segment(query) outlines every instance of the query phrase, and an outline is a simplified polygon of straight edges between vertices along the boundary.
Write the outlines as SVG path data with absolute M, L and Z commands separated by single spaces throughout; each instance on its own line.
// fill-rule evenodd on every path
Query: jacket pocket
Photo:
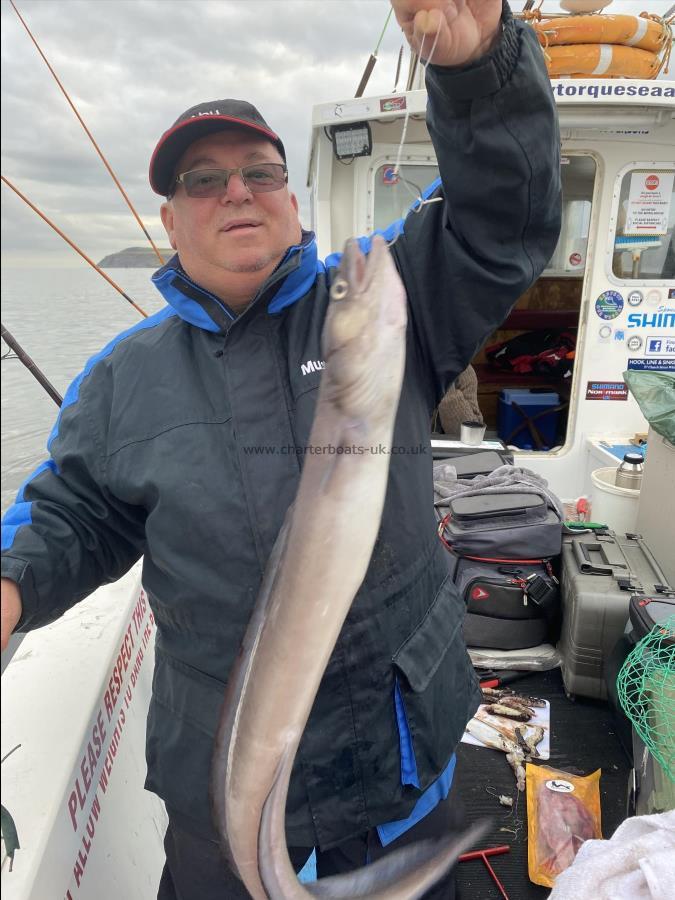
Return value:
M 392 659 L 395 670 L 395 703 L 401 748 L 402 782 L 424 789 L 443 771 L 461 737 L 466 723 L 475 709 L 475 680 L 462 634 L 462 626 L 465 608 L 449 575 L 444 580 L 424 618 L 397 650 Z
M 145 786 L 163 799 L 172 812 L 182 814 L 212 832 L 209 786 L 214 740 L 224 699 L 225 684 L 168 655 L 160 650 L 157 654 L 152 696 L 148 715 L 146 745 L 147 776 Z
M 177 717 L 210 739 L 214 738 L 217 730 L 226 691 L 226 685 L 218 680 L 171 656 L 160 651 L 156 655 L 155 676 L 153 680 L 153 699 L 159 703 L 170 713 L 173 718 Z

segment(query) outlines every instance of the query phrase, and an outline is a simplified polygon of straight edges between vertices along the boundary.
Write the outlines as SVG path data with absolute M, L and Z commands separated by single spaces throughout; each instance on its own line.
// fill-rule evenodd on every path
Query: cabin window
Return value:
M 634 168 L 624 174 L 621 182 L 612 257 L 612 272 L 619 279 L 644 281 L 670 279 L 675 277 L 675 252 L 674 237 L 675 215 L 675 169 L 661 166 L 653 168 Z
M 593 155 L 580 153 L 563 157 L 561 168 L 562 192 L 562 221 L 558 244 L 543 274 L 518 300 L 508 317 L 490 337 L 472 361 L 470 369 L 458 378 L 455 387 L 459 393 L 449 391 L 432 418 L 432 432 L 456 439 L 460 434 L 459 416 L 473 419 L 472 406 L 475 402 L 486 427 L 485 440 L 500 439 L 517 452 L 547 452 L 564 447 L 574 437 L 568 429 L 569 408 L 575 374 L 576 342 L 581 307 L 589 237 L 592 227 L 596 163 Z
M 395 162 L 380 166 L 374 173 L 374 209 L 373 220 L 375 229 L 384 229 L 396 221 L 405 217 L 411 206 L 431 183 L 440 176 L 438 168 L 435 164 L 404 163 L 399 166 L 398 173 L 395 173 Z

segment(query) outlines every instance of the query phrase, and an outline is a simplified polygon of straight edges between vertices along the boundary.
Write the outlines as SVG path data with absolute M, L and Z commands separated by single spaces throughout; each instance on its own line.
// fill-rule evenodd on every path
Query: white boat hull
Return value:
M 162 843 L 167 819 L 162 802 L 143 788 L 146 771 L 144 752 L 146 720 L 153 672 L 155 627 L 147 599 L 140 586 L 140 563 L 118 583 L 101 588 L 58 621 L 25 637 L 3 676 L 2 732 L 4 756 L 16 743 L 21 745 L 3 764 L 2 802 L 14 819 L 20 844 L 11 867 L 3 846 L 2 891 L 4 900 L 51 900 L 57 898 L 91 900 L 147 900 L 156 894 L 164 858 Z

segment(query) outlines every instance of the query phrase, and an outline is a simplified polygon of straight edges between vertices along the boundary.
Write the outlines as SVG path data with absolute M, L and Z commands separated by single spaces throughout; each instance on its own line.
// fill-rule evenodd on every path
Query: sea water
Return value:
M 2 323 L 29 355 L 61 395 L 83 368 L 89 358 L 103 348 L 114 337 L 142 320 L 142 316 L 94 270 L 83 263 L 82 268 L 2 269 Z M 17 358 L 5 357 L 8 348 L 3 341 L 1 368 L 1 482 L 3 514 L 12 503 L 21 484 L 47 456 L 46 443 L 58 414 L 58 407 L 32 375 Z M 130 297 L 150 315 L 161 309 L 166 303 L 151 282 L 154 269 L 111 269 L 106 272 Z

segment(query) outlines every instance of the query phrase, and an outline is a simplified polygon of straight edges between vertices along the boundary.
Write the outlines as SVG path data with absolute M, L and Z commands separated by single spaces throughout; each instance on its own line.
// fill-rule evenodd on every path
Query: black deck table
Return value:
M 609 838 L 626 816 L 627 789 L 630 765 L 617 736 L 614 716 L 607 703 L 579 698 L 573 701 L 565 697 L 560 670 L 529 675 L 507 686 L 516 691 L 550 700 L 551 755 L 544 765 L 579 775 L 587 775 L 600 768 L 602 772 L 600 783 L 603 838 Z M 461 743 L 457 752 L 456 778 L 460 797 L 466 809 L 467 824 L 486 818 L 493 819 L 492 829 L 475 849 L 509 844 L 510 853 L 490 857 L 490 862 L 511 900 L 539 900 L 548 897 L 550 890 L 529 881 L 527 865 L 527 817 L 525 792 L 520 795 L 516 817 L 508 808 L 500 806 L 496 794 L 507 794 L 516 798 L 515 777 L 503 753 Z M 458 900 L 498 900 L 502 897 L 481 859 L 459 864 L 457 871 Z M 499 828 L 514 828 L 514 818 L 520 823 L 517 837 Z

